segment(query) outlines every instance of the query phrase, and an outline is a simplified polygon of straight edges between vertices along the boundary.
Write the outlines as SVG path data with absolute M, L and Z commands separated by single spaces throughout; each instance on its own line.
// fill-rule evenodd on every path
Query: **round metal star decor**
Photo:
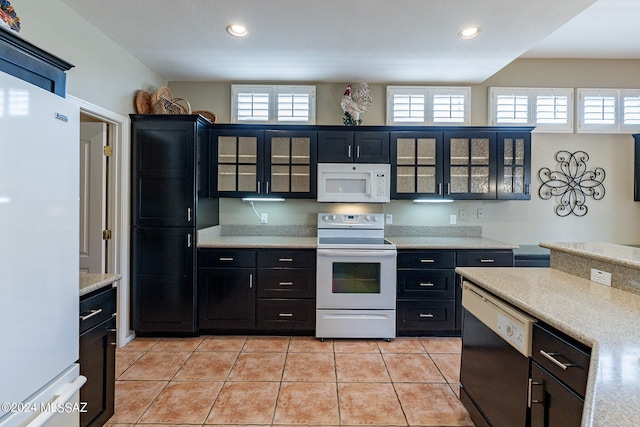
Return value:
M 585 216 L 589 210 L 585 203 L 588 198 L 599 200 L 603 198 L 605 194 L 603 183 L 605 176 L 605 171 L 600 166 L 588 171 L 587 164 L 589 156 L 586 152 L 580 151 L 572 153 L 563 150 L 556 153 L 556 159 L 558 163 L 558 170 L 554 171 L 546 167 L 539 170 L 538 175 L 542 183 L 538 191 L 540 198 L 547 200 L 555 196 L 558 204 L 555 208 L 555 212 L 558 216 L 565 217 L 571 214 L 578 216 Z

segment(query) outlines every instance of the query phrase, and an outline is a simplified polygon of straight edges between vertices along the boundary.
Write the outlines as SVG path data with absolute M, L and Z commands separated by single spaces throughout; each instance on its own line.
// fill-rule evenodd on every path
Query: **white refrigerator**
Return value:
M 79 389 L 86 380 L 79 373 L 78 361 L 79 301 L 79 108 L 69 101 L 0 71 L 0 427 L 78 426 L 82 403 L 78 401 Z

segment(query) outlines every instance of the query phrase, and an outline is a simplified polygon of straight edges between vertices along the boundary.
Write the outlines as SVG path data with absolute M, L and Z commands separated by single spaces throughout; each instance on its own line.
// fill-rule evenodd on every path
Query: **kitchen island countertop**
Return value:
M 108 274 L 86 273 L 80 273 L 79 287 L 80 295 L 81 297 L 94 291 L 113 284 L 115 282 L 121 279 L 121 276 L 118 274 Z
M 592 348 L 582 425 L 599 427 L 612 426 L 639 426 L 640 420 L 640 296 L 618 289 L 605 286 L 558 270 L 546 268 L 505 268 L 457 267 L 456 272 L 508 302 L 548 324 L 564 332 Z

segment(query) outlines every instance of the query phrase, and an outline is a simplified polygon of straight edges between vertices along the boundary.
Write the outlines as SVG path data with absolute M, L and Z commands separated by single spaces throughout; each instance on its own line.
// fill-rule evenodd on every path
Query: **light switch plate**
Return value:
M 263 224 L 267 224 L 268 222 L 268 214 L 266 213 L 262 213 L 261 215 L 260 222 Z
M 391 214 L 386 214 L 385 216 L 385 220 L 386 224 L 392 224 L 393 222 L 393 215 Z
M 450 217 L 450 223 L 451 225 L 455 225 L 457 222 L 456 216 L 455 214 L 451 214 Z

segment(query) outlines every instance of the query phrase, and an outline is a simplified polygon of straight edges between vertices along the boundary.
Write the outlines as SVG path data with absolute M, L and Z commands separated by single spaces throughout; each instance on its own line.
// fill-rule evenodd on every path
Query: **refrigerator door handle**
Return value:
M 55 408 L 63 407 L 86 382 L 87 378 L 81 375 L 74 380 L 74 381 L 63 386 L 56 398 L 50 405 L 53 410 L 42 412 L 35 418 L 31 422 L 26 425 L 26 427 L 41 427 L 52 417 L 56 414 Z

